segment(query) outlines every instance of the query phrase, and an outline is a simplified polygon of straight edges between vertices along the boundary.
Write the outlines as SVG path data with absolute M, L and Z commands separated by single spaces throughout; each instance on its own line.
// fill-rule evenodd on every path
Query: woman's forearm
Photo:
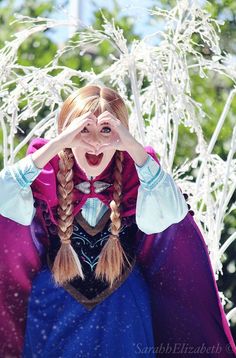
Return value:
M 64 147 L 62 143 L 59 139 L 55 138 L 46 143 L 43 147 L 42 147 L 36 151 L 32 154 L 32 159 L 34 163 L 37 168 L 41 169 L 57 154 L 61 151 Z M 141 144 L 135 140 L 134 139 L 134 143 L 131 147 L 130 145 L 127 150 L 130 155 L 134 161 L 138 166 L 142 166 L 146 161 L 148 159 L 148 155 L 147 153 Z
M 148 159 L 148 155 L 147 153 L 141 144 L 135 140 L 133 145 L 128 147 L 127 151 L 134 161 L 138 166 L 142 166 L 146 161 Z
M 37 168 L 41 169 L 56 155 L 63 149 L 63 144 L 56 138 L 54 138 L 47 143 L 32 154 L 32 159 L 34 163 Z

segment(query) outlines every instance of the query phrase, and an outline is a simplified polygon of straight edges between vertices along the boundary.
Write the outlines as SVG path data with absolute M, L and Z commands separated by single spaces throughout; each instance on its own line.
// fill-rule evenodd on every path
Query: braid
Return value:
M 117 151 L 115 155 L 114 187 L 113 198 L 110 204 L 111 211 L 110 220 L 111 218 L 111 223 L 110 227 L 111 231 L 111 235 L 109 237 L 100 254 L 99 260 L 96 266 L 95 274 L 96 278 L 106 279 L 110 283 L 110 287 L 112 286 L 114 281 L 121 275 L 124 264 L 124 258 L 126 259 L 128 264 L 131 265 L 123 249 L 119 239 L 119 232 L 121 227 L 120 208 L 122 192 L 122 170 L 123 154 L 121 151 Z
M 73 214 L 73 190 L 74 186 L 73 179 L 73 173 L 74 157 L 71 148 L 65 148 L 58 154 L 60 158 L 59 163 L 59 170 L 57 174 L 58 183 L 58 197 L 59 203 L 57 211 L 59 217 L 58 222 L 58 235 L 61 241 L 61 246 L 57 253 L 52 270 L 54 277 L 55 283 L 59 284 L 59 285 L 71 280 L 77 275 L 84 279 L 81 264 L 78 257 L 71 244 L 70 238 L 73 232 L 73 223 L 74 219 Z
M 114 186 L 113 199 L 110 204 L 111 212 L 111 232 L 113 236 L 119 236 L 119 231 L 121 226 L 120 211 L 120 207 L 122 191 L 122 169 L 123 153 L 119 152 L 117 152 L 115 160 L 115 170 L 114 175 L 115 179 L 114 182 Z

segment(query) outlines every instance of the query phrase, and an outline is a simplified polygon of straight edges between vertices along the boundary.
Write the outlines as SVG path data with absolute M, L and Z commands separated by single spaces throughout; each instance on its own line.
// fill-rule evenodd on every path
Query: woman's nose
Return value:
M 96 133 L 96 132 L 92 134 L 92 139 L 91 137 L 92 143 L 90 143 L 97 147 L 100 147 L 101 143 L 101 139 L 100 138 L 99 133 Z

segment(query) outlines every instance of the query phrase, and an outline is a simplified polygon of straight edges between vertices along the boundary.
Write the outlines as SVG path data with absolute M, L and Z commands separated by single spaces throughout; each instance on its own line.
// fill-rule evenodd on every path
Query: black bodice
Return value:
M 86 231 L 75 218 L 74 221 L 74 227 L 71 239 L 71 243 L 79 258 L 81 263 L 85 279 L 77 278 L 73 279 L 67 287 L 71 286 L 88 299 L 92 299 L 99 295 L 103 292 L 108 289 L 108 284 L 105 280 L 96 279 L 94 274 L 99 255 L 103 247 L 107 241 L 110 233 L 109 229 L 110 225 L 110 220 L 109 218 L 102 231 L 97 233 L 93 236 Z M 136 233 L 138 229 L 134 217 L 124 218 L 122 220 L 122 224 L 119 236 L 121 244 L 131 264 L 131 270 L 135 260 L 136 244 Z M 57 234 L 50 234 L 50 245 L 48 253 L 49 262 L 52 265 L 60 245 L 60 240 Z M 122 276 L 127 275 L 127 266 L 123 270 Z

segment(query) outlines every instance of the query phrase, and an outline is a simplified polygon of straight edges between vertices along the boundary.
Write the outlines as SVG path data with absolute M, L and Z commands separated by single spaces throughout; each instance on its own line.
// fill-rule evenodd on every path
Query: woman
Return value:
M 16 249 L 21 259 L 21 266 L 12 268 L 12 256 L 3 257 L 4 267 L 3 272 L 8 272 L 8 281 L 17 282 L 17 296 L 21 303 L 21 312 L 13 312 L 8 298 L 13 301 L 10 284 L 3 294 L 3 311 L 9 316 L 5 324 L 4 353 L 19 355 L 22 350 L 22 357 L 64 357 L 105 356 L 134 357 L 140 354 L 149 356 L 172 355 L 179 357 L 199 353 L 217 355 L 221 357 L 235 356 L 236 349 L 221 305 L 206 246 L 188 208 L 184 196 L 171 177 L 161 167 L 153 149 L 137 142 L 128 131 L 128 112 L 123 100 L 113 89 L 97 86 L 86 86 L 68 97 L 62 107 L 58 120 L 58 136 L 50 141 L 37 137 L 30 144 L 25 158 L 1 172 L 1 184 L 2 192 L 0 210 L 4 237 L 13 245 L 4 223 L 7 217 L 13 231 L 21 236 L 21 247 Z M 15 329 L 12 339 L 7 333 L 13 325 Z M 25 326 L 27 296 L 30 292 Z M 16 315 L 20 313 L 21 323 L 17 322 Z M 17 232 L 13 222 L 18 223 Z

